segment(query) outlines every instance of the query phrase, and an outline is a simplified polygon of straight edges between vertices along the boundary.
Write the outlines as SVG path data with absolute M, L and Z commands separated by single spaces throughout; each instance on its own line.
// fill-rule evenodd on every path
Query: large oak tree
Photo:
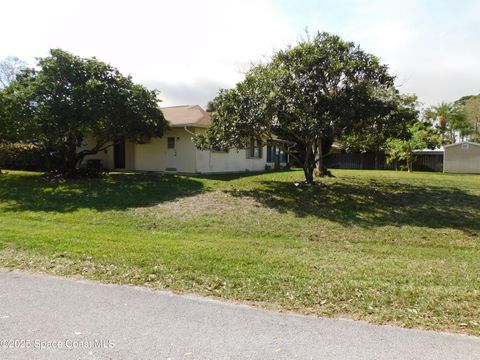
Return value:
M 7 87 L 9 83 L 13 81 L 18 73 L 25 69 L 27 64 L 23 61 L 16 57 L 10 56 L 0 61 L 0 89 Z M 12 119 L 8 116 L 6 103 L 1 91 L 0 92 L 0 144 L 11 142 L 15 138 L 15 134 L 19 131 L 11 122 Z
M 159 100 L 155 91 L 151 91 L 140 85 L 134 83 L 130 76 L 124 76 L 115 68 L 94 58 L 82 58 L 59 49 L 53 49 L 48 57 L 39 59 L 37 69 L 25 69 L 6 87 L 2 90 L 3 116 L 8 117 L 10 126 L 17 128 L 16 135 L 19 140 L 37 145 L 56 158 L 57 170 L 67 174 L 76 173 L 85 156 L 95 154 L 113 144 L 117 139 L 124 138 L 134 141 L 140 141 L 151 136 L 162 136 L 167 126 L 167 122 L 159 108 Z M 87 137 L 96 139 L 89 147 L 85 147 Z
M 333 138 L 362 129 L 380 116 L 389 114 L 393 105 L 384 94 L 392 88 L 394 79 L 388 72 L 387 66 L 383 65 L 376 56 L 367 53 L 351 42 L 343 41 L 340 37 L 326 33 L 319 33 L 312 38 L 274 54 L 268 63 L 255 66 L 246 74 L 245 80 L 236 85 L 233 89 L 221 90 L 213 102 L 212 124 L 205 134 L 196 139 L 199 148 L 215 147 L 220 148 L 232 147 L 247 148 L 252 137 L 263 140 L 268 139 L 276 140 L 303 168 L 307 183 L 313 182 L 314 170 L 316 165 L 320 173 L 324 173 L 323 159 L 325 150 L 325 143 L 331 143 Z

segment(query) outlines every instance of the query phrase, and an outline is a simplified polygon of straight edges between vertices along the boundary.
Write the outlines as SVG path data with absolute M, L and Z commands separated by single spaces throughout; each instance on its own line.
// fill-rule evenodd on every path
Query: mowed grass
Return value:
M 296 188 L 293 182 L 302 180 L 302 171 L 292 171 L 239 176 L 235 175 L 193 177 L 169 175 L 113 173 L 101 179 L 88 179 L 51 182 L 38 173 L 12 171 L 0 176 L 0 266 L 33 270 L 125 284 L 134 284 L 182 292 L 191 292 L 250 303 L 270 308 L 312 314 L 366 320 L 372 322 L 480 335 L 480 176 L 431 173 L 335 170 L 335 178 L 322 179 L 326 187 Z

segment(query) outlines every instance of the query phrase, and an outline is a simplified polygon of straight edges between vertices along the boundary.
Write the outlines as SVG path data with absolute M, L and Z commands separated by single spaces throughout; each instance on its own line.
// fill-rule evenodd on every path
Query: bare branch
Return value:
M 17 57 L 11 56 L 4 58 L 4 60 L 0 61 L 0 87 L 6 87 L 10 83 L 15 80 L 16 76 L 19 72 L 27 67 L 27 63 Z

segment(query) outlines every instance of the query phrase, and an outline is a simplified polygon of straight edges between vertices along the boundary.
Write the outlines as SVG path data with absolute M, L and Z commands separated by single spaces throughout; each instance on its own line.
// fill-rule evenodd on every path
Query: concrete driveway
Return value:
M 0 359 L 245 359 L 436 359 L 480 359 L 480 338 L 373 325 L 362 322 L 321 318 L 272 312 L 195 296 L 181 296 L 166 292 L 152 291 L 135 287 L 110 285 L 0 269 Z

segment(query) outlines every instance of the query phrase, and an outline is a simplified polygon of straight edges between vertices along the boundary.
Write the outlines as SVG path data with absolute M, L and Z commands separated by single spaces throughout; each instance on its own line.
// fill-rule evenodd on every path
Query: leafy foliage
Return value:
M 344 41 L 337 36 L 326 33 L 319 33 L 313 38 L 299 43 L 295 46 L 275 53 L 268 63 L 255 66 L 246 74 L 245 80 L 232 89 L 221 90 L 212 103 L 213 112 L 211 125 L 206 134 L 196 138 L 197 147 L 228 147 L 247 148 L 250 138 L 281 140 L 279 144 L 303 167 L 306 181 L 312 183 L 315 164 L 323 172 L 324 144 L 342 135 L 355 134 L 384 116 L 391 119 L 388 115 L 395 111 L 397 91 L 393 88 L 393 77 L 389 75 L 387 67 L 381 64 L 376 56 L 366 53 L 353 43 Z M 390 92 L 392 96 L 385 96 Z
M 480 95 L 476 95 L 478 96 L 473 96 L 466 100 L 464 107 L 465 115 L 468 121 L 470 122 L 471 126 L 472 139 L 475 141 L 480 141 Z
M 432 121 L 436 122 L 437 127 L 441 132 L 444 143 L 455 143 L 458 135 L 463 139 L 472 133 L 472 125 L 467 118 L 463 106 L 459 103 L 453 103 L 441 102 L 440 104 L 428 108 L 425 112 L 425 118 Z
M 89 59 L 81 58 L 59 49 L 55 49 L 50 51 L 50 56 L 38 60 L 38 69 L 27 69 L 22 72 L 4 89 L 2 94 L 4 109 L 17 131 L 16 137 L 22 140 L 39 146 L 49 153 L 55 155 L 61 164 L 61 168 L 55 169 L 67 174 L 74 173 L 85 156 L 95 154 L 109 146 L 118 138 L 123 137 L 135 141 L 151 136 L 162 136 L 167 124 L 158 106 L 159 101 L 155 92 L 133 83 L 131 77 L 122 75 L 117 69 L 94 58 Z M 86 137 L 94 138 L 97 142 L 88 148 L 78 151 L 81 146 L 85 146 Z
M 384 103 L 390 107 L 378 112 L 371 122 L 362 128 L 356 129 L 355 132 L 342 136 L 338 141 L 346 151 L 359 152 L 369 152 L 378 153 L 385 150 L 387 140 L 391 138 L 404 139 L 409 137 L 408 126 L 414 123 L 418 117 L 417 102 L 417 97 L 413 95 L 399 95 L 392 89 L 384 93 L 385 98 Z
M 10 144 L 0 144 L 0 168 L 3 168 L 13 170 L 29 170 L 42 171 L 46 169 L 46 163 L 45 152 L 40 148 L 30 144 L 24 144 L 14 143 Z
M 392 138 L 387 140 L 386 144 L 388 153 L 388 159 L 389 163 L 397 160 L 406 162 L 408 171 L 411 172 L 415 158 L 415 151 L 428 148 L 433 149 L 441 145 L 441 134 L 427 122 L 416 122 L 408 127 L 408 133 L 409 137 L 405 139 Z

